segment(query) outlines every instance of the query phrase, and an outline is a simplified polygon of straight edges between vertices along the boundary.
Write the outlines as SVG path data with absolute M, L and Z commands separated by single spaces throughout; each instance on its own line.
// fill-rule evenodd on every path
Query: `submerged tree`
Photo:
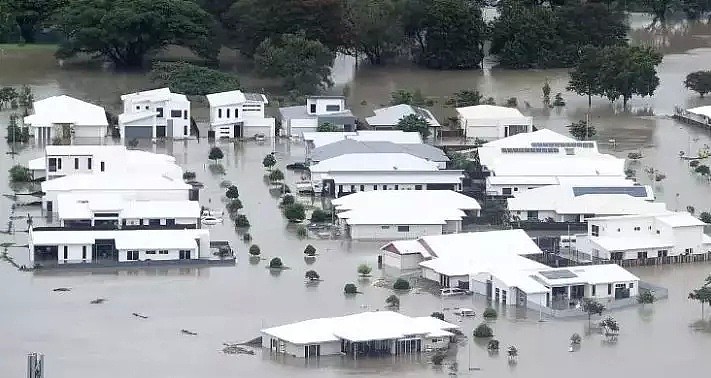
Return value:
M 707 304 L 711 305 L 711 275 L 706 278 L 704 284 L 700 288 L 692 290 L 688 295 L 689 299 L 697 301 L 701 304 L 701 312 L 702 320 L 705 320 L 704 308 Z
M 692 90 L 698 93 L 702 98 L 706 94 L 711 92 L 711 71 L 697 71 L 688 74 L 684 81 L 684 86 L 688 89 Z
M 168 87 L 175 92 L 187 95 L 203 95 L 240 89 L 240 82 L 237 76 L 232 74 L 184 62 L 155 62 L 152 67 L 149 76 L 153 81 Z
M 216 162 L 216 161 L 221 159 L 225 156 L 224 155 L 223 151 L 218 147 L 212 147 L 209 152 L 208 159 Z
M 360 264 L 357 269 L 358 274 L 363 277 L 369 276 L 372 270 L 372 269 L 369 265 L 365 264 Z
M 395 128 L 407 132 L 418 132 L 423 138 L 427 138 L 430 134 L 429 124 L 426 119 L 422 116 L 418 114 L 411 114 L 406 116 L 399 120 Z
M 318 273 L 314 270 L 307 270 L 304 277 L 310 281 L 316 281 L 320 280 L 320 277 Z
M 262 163 L 264 167 L 270 170 L 272 170 L 270 169 L 277 164 L 276 160 L 273 154 L 270 153 L 265 156 Z
M 589 298 L 582 298 L 582 309 L 588 316 L 589 325 L 591 325 L 591 319 L 592 315 L 602 315 L 603 311 L 605 310 L 605 306 L 599 302 L 593 299 Z
M 575 139 L 580 140 L 588 140 L 593 138 L 596 134 L 596 128 L 592 125 L 588 125 L 587 120 L 581 120 L 571 124 L 567 126 L 569 132 Z
M 385 301 L 387 306 L 393 308 L 399 308 L 400 304 L 400 302 L 399 298 L 395 295 L 390 295 Z

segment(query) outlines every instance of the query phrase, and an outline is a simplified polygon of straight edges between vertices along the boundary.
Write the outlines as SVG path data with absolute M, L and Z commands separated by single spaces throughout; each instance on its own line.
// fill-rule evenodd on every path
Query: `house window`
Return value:
M 399 190 L 399 185 L 397 184 L 394 185 L 394 190 Z
M 615 253 L 611 253 L 611 260 L 615 260 L 618 261 L 622 260 L 624 256 L 623 252 L 613 252 Z
M 234 116 L 235 118 L 239 118 L 239 110 L 240 109 L 236 108 L 234 110 Z
M 385 230 L 390 229 L 390 226 L 388 225 L 383 225 L 382 227 L 381 225 L 381 229 Z
M 326 111 L 332 112 L 336 112 L 340 111 L 340 105 L 326 105 Z
M 170 112 L 171 118 L 180 118 L 181 116 L 181 111 L 179 110 L 171 110 L 171 114 Z
M 415 184 L 415 190 L 422 190 L 422 186 L 421 184 L 417 184 L 416 186 Z
M 510 188 L 502 188 L 502 195 L 511 195 L 512 193 L 512 189 Z
M 690 254 L 693 253 L 693 248 L 686 248 L 685 251 L 686 254 Z
M 159 252 L 158 250 L 159 254 L 166 255 L 168 254 L 168 250 L 159 250 Z
M 647 253 L 646 251 L 644 252 L 638 252 L 637 254 L 637 258 L 640 260 L 646 259 L 647 257 Z
M 634 283 L 630 283 L 629 286 L 630 289 L 633 289 L 634 287 Z
M 100 171 L 103 172 L 105 171 L 105 162 L 101 161 L 103 162 L 100 162 Z
M 518 191 L 518 189 L 519 188 L 515 187 L 513 189 L 514 192 Z
M 364 191 L 365 189 L 364 188 L 365 186 L 364 185 L 360 185 L 360 191 Z
M 163 108 L 161 107 L 159 107 L 157 108 L 156 109 L 157 114 L 158 112 L 157 117 L 159 118 L 163 118 L 164 114 L 163 113 Z
M 128 250 L 127 253 L 127 260 L 132 261 L 137 261 L 139 258 L 139 251 L 137 250 Z
M 527 219 L 529 220 L 533 220 L 538 219 L 538 211 L 527 211 Z
M 593 285 L 591 286 L 592 290 L 592 295 L 593 297 L 596 296 L 596 285 Z
M 311 104 L 310 107 L 310 113 L 316 113 L 316 104 Z
M 62 160 L 63 159 L 59 158 L 57 160 L 57 167 L 60 171 L 62 168 Z
M 188 112 L 189 111 L 185 110 L 183 112 L 183 119 L 186 120 L 188 119 Z
M 75 168 L 73 169 L 78 170 L 79 168 L 79 158 L 75 158 L 74 160 L 74 164 Z
M 90 171 L 92 168 L 92 159 L 91 157 L 87 159 L 87 167 Z
M 82 259 L 85 260 L 86 260 L 87 256 L 87 248 L 86 246 L 82 246 Z
M 149 110 L 150 108 L 147 104 L 145 107 L 145 110 Z
M 68 246 L 64 246 L 63 249 L 63 259 L 66 260 L 68 259 Z
M 351 192 L 355 192 L 355 185 L 351 185 L 350 188 L 350 190 Z
M 377 185 L 373 185 L 373 190 L 378 190 L 378 186 Z
M 382 188 L 383 190 L 387 190 L 387 185 L 383 185 Z
M 140 106 L 137 105 L 136 108 L 136 110 L 140 110 Z
M 165 225 L 168 226 L 174 226 L 176 223 L 174 218 L 169 218 L 165 220 Z
M 57 169 L 57 159 L 55 158 L 49 158 L 48 163 L 48 168 L 49 172 L 55 172 Z
M 658 257 L 667 257 L 668 253 L 668 251 L 666 250 L 659 250 L 658 253 Z
M 599 225 L 591 225 L 591 235 L 595 237 L 599 236 Z
M 612 284 L 608 284 L 607 294 L 610 295 L 612 294 Z
M 641 228 L 637 226 L 638 227 L 634 227 L 634 231 L 640 231 L 641 229 Z
M 156 251 L 154 250 L 147 250 L 146 253 L 148 255 L 155 255 L 156 253 Z
M 226 118 L 230 118 L 230 110 L 228 107 L 226 110 Z
M 222 109 L 218 109 L 218 118 L 222 118 Z
M 188 127 L 186 124 L 183 129 L 184 136 L 187 136 L 188 134 Z
M 410 227 L 408 226 L 398 226 L 398 232 L 408 232 L 410 231 Z
M 149 219 L 148 224 L 148 225 L 153 226 L 160 226 L 161 224 L 161 220 L 159 219 Z

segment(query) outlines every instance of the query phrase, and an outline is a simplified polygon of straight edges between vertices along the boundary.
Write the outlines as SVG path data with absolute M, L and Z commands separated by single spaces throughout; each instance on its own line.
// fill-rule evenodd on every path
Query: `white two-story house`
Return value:
M 283 107 L 279 109 L 281 120 L 282 135 L 301 138 L 304 132 L 312 132 L 317 131 L 318 126 L 327 123 L 333 124 L 338 131 L 355 131 L 356 125 L 356 119 L 350 110 L 346 108 L 345 96 L 309 96 L 306 101 L 306 105 Z
M 135 139 L 150 139 L 165 138 L 184 139 L 190 136 L 191 117 L 190 112 L 190 103 L 186 96 L 182 94 L 172 93 L 168 87 L 122 95 L 123 107 L 123 113 L 119 115 L 119 125 L 122 141 L 129 141 Z
M 215 132 L 217 138 L 240 138 L 253 137 L 259 134 L 272 139 L 275 134 L 275 117 L 265 117 L 265 108 L 268 103 L 267 97 L 263 94 L 253 93 L 244 93 L 239 90 L 232 91 L 209 94 L 206 96 L 210 106 L 210 126 Z

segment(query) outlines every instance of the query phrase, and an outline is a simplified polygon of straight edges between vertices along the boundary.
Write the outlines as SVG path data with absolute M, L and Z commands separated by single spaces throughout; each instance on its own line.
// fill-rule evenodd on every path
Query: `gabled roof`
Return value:
M 413 144 L 398 144 L 387 141 L 361 141 L 350 139 L 345 139 L 318 147 L 311 152 L 311 161 L 320 161 L 347 154 L 358 153 L 406 153 L 414 156 L 432 161 L 441 162 L 449 161 L 449 159 L 442 150 L 431 145 L 419 143 Z
M 376 171 L 380 172 L 405 171 L 439 171 L 438 166 L 436 162 L 430 161 L 404 153 L 355 153 L 339 156 L 321 161 L 317 164 L 310 167 L 311 173 L 323 173 L 333 171 Z
M 113 174 L 105 171 L 105 173 L 83 174 L 74 174 L 46 181 L 41 184 L 43 192 L 54 191 L 89 190 L 174 190 L 188 190 L 192 187 L 181 180 L 170 178 L 153 173 L 149 174 L 143 174 L 136 172 L 131 174 L 121 173 Z
M 531 143 L 552 142 L 577 142 L 576 140 L 565 135 L 560 134 L 549 129 L 541 129 L 528 133 L 520 133 L 515 135 L 485 143 L 482 147 L 484 148 L 497 147 L 530 147 Z
M 172 101 L 187 102 L 188 100 L 184 94 L 172 93 L 169 88 L 160 88 L 156 89 L 143 91 L 127 94 L 122 95 L 121 98 L 122 101 L 140 102 L 147 101 L 153 102 L 164 101 Z
M 316 148 L 347 139 L 365 142 L 368 141 L 385 141 L 398 144 L 419 144 L 423 143 L 421 135 L 417 132 L 406 132 L 399 130 L 381 130 L 377 131 L 365 130 L 361 130 L 354 132 L 303 132 L 303 140 Z
M 375 115 L 365 119 L 367 123 L 372 126 L 377 126 L 381 125 L 386 126 L 394 126 L 403 118 L 409 115 L 413 115 L 414 114 L 422 116 L 428 123 L 431 127 L 437 127 L 441 126 L 432 113 L 426 109 L 405 104 L 400 104 L 398 105 L 376 109 L 374 111 Z
M 524 119 L 522 118 L 530 119 L 530 117 L 526 117 L 516 108 L 488 105 L 474 105 L 474 106 L 455 108 L 459 115 L 466 119 Z
M 215 93 L 206 95 L 210 107 L 216 107 L 242 104 L 246 102 L 257 102 L 267 104 L 268 102 L 267 98 L 265 95 L 257 93 L 244 93 L 238 90 Z
M 34 114 L 24 117 L 24 122 L 34 127 L 42 127 L 54 124 L 72 124 L 76 126 L 108 126 L 108 122 L 105 111 L 103 107 L 79 100 L 69 96 L 61 95 L 47 98 L 33 102 Z
M 122 124 L 128 123 L 152 117 L 157 115 L 158 113 L 154 111 L 139 111 L 135 112 L 122 113 L 118 115 L 118 120 L 121 125 Z

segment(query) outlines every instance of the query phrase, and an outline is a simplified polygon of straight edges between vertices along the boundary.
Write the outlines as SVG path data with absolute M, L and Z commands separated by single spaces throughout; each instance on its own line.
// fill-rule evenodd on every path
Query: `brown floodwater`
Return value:
M 290 269 L 273 276 L 265 267 L 266 261 L 250 264 L 244 244 L 228 223 L 213 228 L 213 239 L 228 239 L 237 248 L 239 261 L 234 267 L 149 269 L 37 274 L 20 272 L 7 263 L 0 263 L 0 378 L 25 375 L 25 354 L 32 351 L 45 353 L 46 375 L 54 378 L 113 377 L 327 377 L 354 376 L 447 377 L 450 367 L 433 367 L 425 357 L 352 360 L 330 357 L 313 361 L 271 356 L 258 350 L 256 356 L 221 354 L 222 343 L 244 341 L 257 335 L 260 328 L 311 318 L 383 308 L 390 290 L 373 285 L 385 272 L 375 269 L 372 280 L 358 280 L 356 266 L 365 262 L 375 267 L 379 243 L 341 240 L 298 239 L 280 213 L 276 197 L 268 191 L 261 162 L 264 155 L 275 150 L 281 167 L 304 156 L 302 144 L 283 141 L 263 144 L 217 142 L 225 152 L 225 176 L 211 173 L 206 164 L 209 145 L 205 139 L 198 141 L 161 143 L 143 148 L 173 155 L 186 170 L 193 170 L 206 186 L 200 198 L 204 205 L 216 207 L 222 203 L 220 182 L 226 179 L 238 184 L 254 243 L 259 244 L 266 259 L 279 255 Z M 489 377 L 589 377 L 634 375 L 655 378 L 672 374 L 702 376 L 707 372 L 704 356 L 711 348 L 711 333 L 693 330 L 688 326 L 702 317 L 700 306 L 686 297 L 711 271 L 710 263 L 632 269 L 644 280 L 669 288 L 669 298 L 650 305 L 613 312 L 622 327 L 618 343 L 609 345 L 598 334 L 585 334 L 587 319 L 539 320 L 539 314 L 506 308 L 492 326 L 503 347 L 515 344 L 520 351 L 519 363 L 510 367 L 504 355 L 490 358 L 482 344 L 462 345 L 445 363 L 458 362 L 458 375 Z M 660 84 L 653 98 L 633 98 L 627 110 L 596 97 L 590 116 L 599 132 L 598 139 L 607 150 L 607 140 L 614 139 L 617 146 L 609 151 L 620 156 L 641 149 L 645 157 L 633 167 L 642 183 L 651 183 L 643 168 L 651 166 L 668 176 L 655 186 L 659 199 L 673 209 L 693 205 L 697 212 L 711 209 L 710 183 L 695 176 L 677 156 L 680 150 L 695 150 L 711 142 L 709 132 L 678 123 L 669 117 L 675 105 L 688 106 L 711 103 L 684 89 L 681 82 L 688 72 L 707 68 L 711 58 L 711 30 L 705 23 L 669 28 L 674 37 L 646 28 L 650 19 L 634 15 L 632 38 L 636 41 L 659 41 L 667 54 L 659 68 Z M 445 96 L 462 89 L 477 89 L 499 100 L 516 96 L 523 112 L 534 116 L 535 125 L 565 133 L 565 124 L 586 117 L 587 99 L 563 91 L 568 78 L 565 70 L 510 71 L 490 68 L 472 72 L 433 72 L 410 67 L 353 68 L 350 59 L 340 58 L 335 71 L 336 94 L 348 83 L 350 104 L 359 116 L 367 116 L 371 108 L 387 102 L 391 90 L 417 88 L 436 101 L 434 112 L 444 120 L 454 111 L 441 105 Z M 115 72 L 71 66 L 60 69 L 48 51 L 0 54 L 0 85 L 31 84 L 38 98 L 63 93 L 95 102 L 117 112 L 121 94 L 151 86 L 144 74 Z M 486 304 L 477 298 L 441 299 L 430 294 L 413 292 L 401 296 L 401 312 L 415 316 L 460 306 L 473 307 L 480 314 Z M 561 91 L 568 105 L 560 109 L 544 109 L 541 100 L 541 87 L 547 78 L 555 92 Z M 42 153 L 40 147 L 30 146 L 20 151 L 14 161 L 24 163 Z M 5 230 L 12 201 L 0 196 L 0 228 Z M 303 275 L 308 268 L 317 270 L 324 280 L 315 286 L 305 286 Z M 306 265 L 302 251 L 309 242 L 320 251 L 314 265 Z M 568 337 L 576 332 L 584 336 L 581 351 L 568 353 Z M 356 282 L 363 294 L 346 299 L 341 292 L 346 282 Z M 1 172 L 14 164 L 5 143 L 0 143 Z M 0 236 L 0 242 L 26 243 L 26 233 Z M 27 263 L 27 250 L 11 247 L 10 254 L 20 264 Z M 467 334 L 481 321 L 477 318 L 459 323 Z M 206 117 L 204 104 L 196 104 L 195 117 Z M 1 194 L 10 193 L 5 175 L 0 181 Z M 55 287 L 72 287 L 71 292 L 51 292 Z M 10 112 L 0 112 L 0 124 L 4 125 Z M 181 335 L 181 328 L 197 332 L 197 336 Z M 94 306 L 89 301 L 101 297 L 109 300 Z M 287 171 L 287 181 L 297 181 L 297 175 Z M 457 321 L 449 309 L 445 311 L 448 320 Z M 149 319 L 134 318 L 134 312 L 146 315 Z M 17 212 L 38 214 L 37 208 Z M 245 85 L 259 82 L 245 77 Z

